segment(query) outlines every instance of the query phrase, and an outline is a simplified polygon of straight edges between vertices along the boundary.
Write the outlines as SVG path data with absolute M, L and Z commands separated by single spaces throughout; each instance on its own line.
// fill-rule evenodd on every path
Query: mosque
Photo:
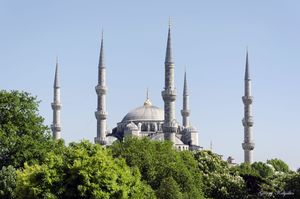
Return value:
M 177 94 L 174 82 L 174 65 L 172 53 L 171 28 L 169 24 L 165 61 L 165 73 L 164 86 L 161 94 L 164 102 L 164 109 L 152 105 L 150 98 L 147 90 L 147 97 L 143 105 L 128 112 L 112 131 L 108 131 L 107 124 L 108 116 L 106 110 L 106 95 L 107 91 L 106 80 L 106 69 L 104 61 L 104 52 L 103 35 L 102 33 L 98 71 L 98 83 L 95 88 L 97 96 L 97 109 L 95 113 L 97 124 L 97 133 L 94 142 L 106 146 L 110 145 L 117 140 L 121 140 L 126 136 L 147 137 L 152 140 L 157 140 L 159 141 L 168 140 L 172 142 L 177 150 L 200 150 L 201 148 L 198 142 L 198 132 L 191 124 L 189 119 L 190 115 L 189 97 L 186 71 L 184 75 L 184 88 L 182 93 L 183 103 L 181 112 L 182 120 L 182 125 L 177 121 L 175 115 L 175 105 Z M 253 99 L 251 95 L 251 81 L 249 73 L 248 52 L 246 58 L 245 81 L 245 94 L 242 98 L 244 105 L 244 117 L 242 121 L 244 128 L 244 141 L 242 145 L 244 152 L 244 161 L 252 163 L 252 152 L 254 145 L 252 138 L 252 130 L 253 122 L 251 112 L 251 106 Z M 61 108 L 58 63 L 56 63 L 56 67 L 54 85 L 54 101 L 51 105 L 53 110 L 53 123 L 51 127 L 54 139 L 61 139 L 61 133 L 60 112 Z

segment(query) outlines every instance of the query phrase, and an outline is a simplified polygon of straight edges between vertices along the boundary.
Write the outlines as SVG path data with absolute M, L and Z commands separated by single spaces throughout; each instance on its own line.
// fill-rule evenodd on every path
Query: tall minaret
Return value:
M 171 32 L 170 21 L 169 23 L 168 36 L 166 52 L 165 63 L 165 86 L 163 92 L 162 90 L 162 95 L 164 102 L 164 118 L 163 131 L 165 140 L 169 140 L 175 143 L 175 134 L 177 130 L 177 123 L 175 117 L 175 108 L 176 92 L 174 84 L 174 63 L 172 57 L 171 36 Z
M 188 127 L 190 126 L 189 115 L 190 117 L 189 101 L 189 97 L 187 85 L 186 72 L 185 70 L 184 77 L 184 81 L 183 98 L 183 109 L 181 111 L 182 119 L 182 123 L 183 127 L 187 128 Z
M 60 112 L 61 108 L 60 91 L 59 74 L 59 70 L 58 57 L 56 60 L 56 66 L 54 84 L 54 100 L 52 104 L 51 104 L 53 111 L 53 122 L 51 126 L 51 127 L 53 134 L 53 138 L 57 140 L 57 139 L 61 139 L 61 129 Z
M 104 62 L 104 58 L 103 39 L 103 33 L 102 31 L 101 45 L 99 61 L 98 70 L 98 83 L 96 87 L 95 88 L 98 98 L 97 110 L 95 114 L 97 121 L 97 137 L 95 137 L 95 143 L 102 144 L 100 145 L 105 145 L 106 143 L 107 121 L 106 102 L 106 94 L 107 90 L 106 83 L 106 70 Z
M 242 143 L 242 147 L 244 151 L 244 162 L 247 163 L 251 163 L 253 162 L 252 151 L 254 148 L 254 143 L 252 139 L 252 128 L 253 124 L 252 115 L 252 106 L 253 98 L 251 92 L 251 81 L 249 71 L 248 55 L 248 51 L 247 50 L 246 59 L 245 75 L 244 82 L 245 86 L 244 90 L 245 92 L 243 97 L 242 98 L 244 105 L 244 117 L 242 121 L 244 128 L 244 143 Z

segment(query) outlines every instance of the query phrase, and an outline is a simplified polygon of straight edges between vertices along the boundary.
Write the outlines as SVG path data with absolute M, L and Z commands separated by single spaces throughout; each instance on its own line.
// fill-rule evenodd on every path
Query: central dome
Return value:
M 144 104 L 144 105 L 133 110 L 126 114 L 127 115 L 123 118 L 122 122 L 135 121 L 163 121 L 164 119 L 164 110 L 158 107 L 154 106 L 152 106 L 152 104 L 149 99 L 148 97 L 147 99 Z

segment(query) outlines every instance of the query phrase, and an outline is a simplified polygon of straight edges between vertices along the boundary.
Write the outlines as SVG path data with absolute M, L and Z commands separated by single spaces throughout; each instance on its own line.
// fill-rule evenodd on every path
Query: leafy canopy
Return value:
M 84 141 L 78 144 L 73 143 L 66 147 L 61 154 L 50 153 L 43 164 L 37 164 L 30 166 L 25 163 L 25 169 L 17 171 L 17 188 L 18 198 L 27 199 L 49 198 L 58 199 L 69 199 L 73 198 L 84 199 L 93 198 L 97 199 L 104 198 L 155 198 L 153 190 L 147 185 L 140 181 L 140 174 L 137 170 L 133 170 L 128 167 L 123 159 L 113 158 L 109 151 L 98 145 L 92 144 L 87 141 Z
M 222 160 L 220 156 L 210 151 L 199 151 L 194 154 L 194 157 L 198 164 L 199 169 L 203 175 L 203 181 L 204 187 L 203 189 L 206 197 L 210 198 L 235 199 L 233 198 L 239 199 L 244 198 L 246 193 L 245 184 L 242 178 L 237 174 L 231 171 L 230 167 L 226 161 Z
M 36 98 L 25 92 L 13 91 L 10 92 L 2 90 L 0 92 L 0 168 L 11 165 L 16 168 L 22 167 L 25 162 L 32 163 L 39 162 L 44 158 L 46 153 L 52 149 L 56 149 L 57 147 L 56 143 L 52 140 L 47 127 L 43 123 L 44 119 L 38 114 L 38 102 Z
M 191 152 L 179 152 L 174 149 L 172 143 L 166 142 L 153 141 L 146 138 L 141 139 L 135 138 L 127 137 L 121 142 L 117 142 L 112 145 L 111 149 L 114 157 L 119 158 L 124 158 L 129 166 L 133 168 L 136 167 L 140 170 L 143 180 L 147 182 L 151 186 L 153 190 L 157 191 L 157 196 L 160 198 L 164 198 L 161 190 L 170 190 L 171 186 L 174 193 L 167 193 L 174 196 L 182 195 L 185 198 L 203 198 L 202 189 L 201 175 L 197 167 L 197 164 L 193 158 Z

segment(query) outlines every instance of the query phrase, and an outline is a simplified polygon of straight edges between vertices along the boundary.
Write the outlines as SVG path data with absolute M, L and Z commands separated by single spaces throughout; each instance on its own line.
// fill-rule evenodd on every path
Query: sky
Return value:
M 213 151 L 225 157 L 233 156 L 238 164 L 243 161 L 243 128 L 242 124 L 243 110 L 242 98 L 246 48 L 249 50 L 249 60 L 254 100 L 253 107 L 254 126 L 253 133 L 255 148 L 253 153 L 255 161 L 265 161 L 272 158 L 279 158 L 289 164 L 292 169 L 300 168 L 300 116 L 300 56 L 300 1 L 264 0 L 242 1 L 238 0 L 218 1 L 190 0 L 140 1 L 136 0 L 118 1 L 91 0 L 87 1 L 71 0 L 54 0 L 48 1 L 28 0 L 24 1 L 10 0 L 0 0 L 0 89 L 11 90 L 21 90 L 29 92 L 40 100 L 40 115 L 44 117 L 46 126 L 52 123 L 52 110 L 50 105 L 53 99 L 53 85 L 56 56 L 59 56 L 61 87 L 62 115 L 62 136 L 67 143 L 87 139 L 93 142 L 96 132 L 95 112 L 97 99 L 95 89 L 97 82 L 97 72 L 102 28 L 104 33 L 105 62 L 107 69 L 107 78 L 108 92 L 107 99 L 108 125 L 111 130 L 131 110 L 142 105 L 146 97 L 146 89 L 149 88 L 152 104 L 163 108 L 162 92 L 164 84 L 164 63 L 169 16 L 172 21 L 172 34 L 173 56 L 175 63 L 175 83 L 177 91 L 176 110 L 177 121 L 181 122 L 180 110 L 182 106 L 183 74 L 186 67 L 190 95 L 191 123 L 198 129 L 200 145 L 207 149 L 212 145 Z

